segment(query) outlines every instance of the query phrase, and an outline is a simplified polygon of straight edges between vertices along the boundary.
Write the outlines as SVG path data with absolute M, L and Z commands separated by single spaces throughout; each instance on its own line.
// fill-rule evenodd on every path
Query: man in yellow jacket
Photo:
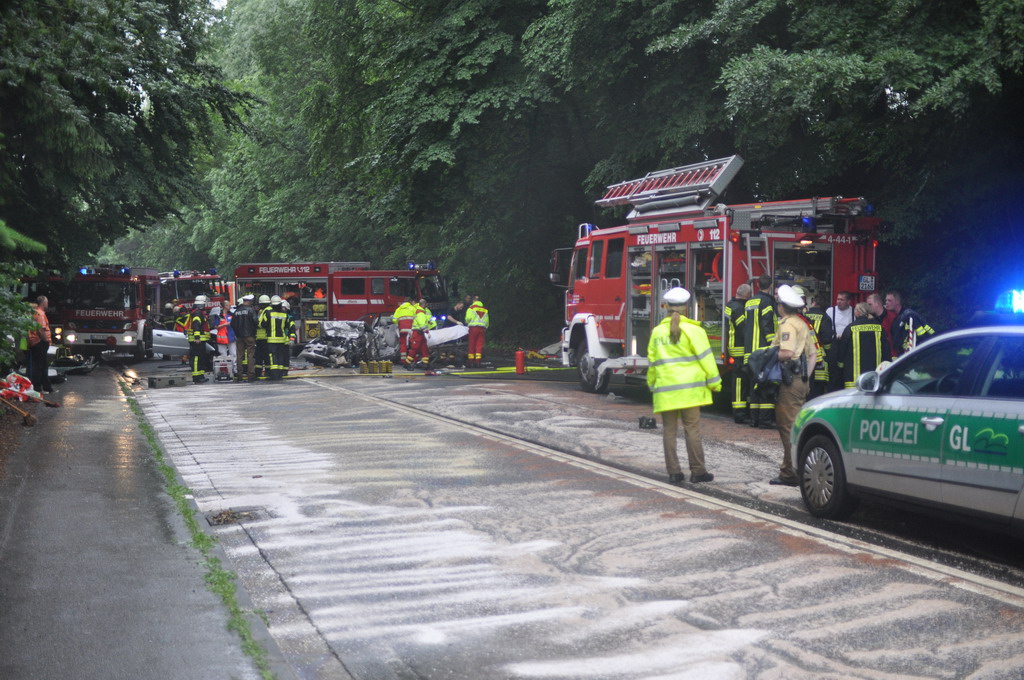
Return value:
M 489 326 L 489 310 L 477 299 L 466 309 L 465 320 L 469 332 L 468 341 L 467 366 L 474 367 L 480 367 L 484 348 L 486 331 Z
M 649 342 L 647 356 L 649 363 L 647 382 L 653 396 L 653 412 L 662 414 L 664 455 L 670 483 L 685 481 L 677 455 L 678 422 L 682 420 L 686 443 L 691 480 L 695 483 L 712 481 L 714 477 L 705 467 L 704 454 L 700 432 L 700 406 L 712 403 L 712 393 L 722 390 L 722 382 L 706 332 L 698 322 L 683 316 L 691 294 L 686 289 L 675 287 L 666 292 L 662 299 L 669 314 L 653 331 Z

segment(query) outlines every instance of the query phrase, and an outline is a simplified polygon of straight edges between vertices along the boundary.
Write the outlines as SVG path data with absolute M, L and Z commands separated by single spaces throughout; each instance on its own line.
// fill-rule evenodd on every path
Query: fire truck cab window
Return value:
M 416 294 L 415 283 L 414 279 L 406 277 L 392 277 L 390 280 L 390 295 L 404 298 L 406 297 L 415 298 Z
M 429 276 L 423 276 L 418 278 L 421 297 L 427 300 L 427 302 L 447 302 L 447 293 L 442 278 L 436 274 Z
M 363 278 L 342 278 L 340 282 L 340 291 L 342 295 L 365 295 L 366 291 L 366 280 Z
M 625 242 L 625 238 L 609 239 L 605 269 L 605 278 L 621 278 L 623 269 L 624 248 Z
M 590 278 L 600 278 L 601 261 L 604 248 L 604 241 L 597 241 L 592 244 L 589 272 Z
M 385 292 L 385 278 L 371 278 L 371 294 L 376 295 L 383 295 Z
M 574 269 L 573 279 L 575 280 L 586 279 L 587 268 L 588 248 L 580 248 L 576 252 L 573 269 Z
M 69 292 L 69 299 L 71 304 L 76 307 L 99 309 L 128 309 L 135 306 L 135 298 L 132 285 L 110 282 L 82 281 L 72 283 Z

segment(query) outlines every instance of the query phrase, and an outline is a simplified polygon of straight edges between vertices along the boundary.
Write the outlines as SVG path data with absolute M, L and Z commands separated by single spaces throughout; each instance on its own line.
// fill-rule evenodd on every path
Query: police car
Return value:
M 922 508 L 948 510 L 1009 529 L 1024 528 L 1024 503 L 1019 502 L 1024 484 L 1024 327 L 980 327 L 948 333 L 925 343 L 878 372 L 865 373 L 858 378 L 856 388 L 816 398 L 804 406 L 793 427 L 795 465 L 804 504 L 812 515 L 838 520 L 851 514 L 860 498 L 877 497 L 900 500 Z

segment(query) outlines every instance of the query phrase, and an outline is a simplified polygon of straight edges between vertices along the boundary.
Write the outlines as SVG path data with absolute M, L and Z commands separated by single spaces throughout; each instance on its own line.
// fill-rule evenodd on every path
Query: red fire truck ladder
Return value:
M 643 177 L 608 186 L 605 196 L 595 202 L 598 206 L 605 207 L 629 204 L 634 208 L 628 218 L 664 210 L 676 210 L 681 207 L 702 210 L 715 201 L 724 191 L 743 164 L 742 157 L 735 155 L 728 157 L 649 173 Z

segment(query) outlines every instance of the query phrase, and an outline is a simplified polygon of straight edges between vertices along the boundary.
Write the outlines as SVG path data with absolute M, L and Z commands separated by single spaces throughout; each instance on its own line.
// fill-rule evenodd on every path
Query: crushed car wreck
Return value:
M 354 321 L 321 321 L 321 336 L 307 343 L 297 356 L 311 364 L 329 367 L 353 367 L 364 361 L 389 361 L 396 362 L 400 359 L 398 327 L 385 317 L 380 316 L 373 319 Z M 465 365 L 467 329 L 464 325 L 430 331 L 427 339 L 432 364 L 440 362 L 453 365 Z

